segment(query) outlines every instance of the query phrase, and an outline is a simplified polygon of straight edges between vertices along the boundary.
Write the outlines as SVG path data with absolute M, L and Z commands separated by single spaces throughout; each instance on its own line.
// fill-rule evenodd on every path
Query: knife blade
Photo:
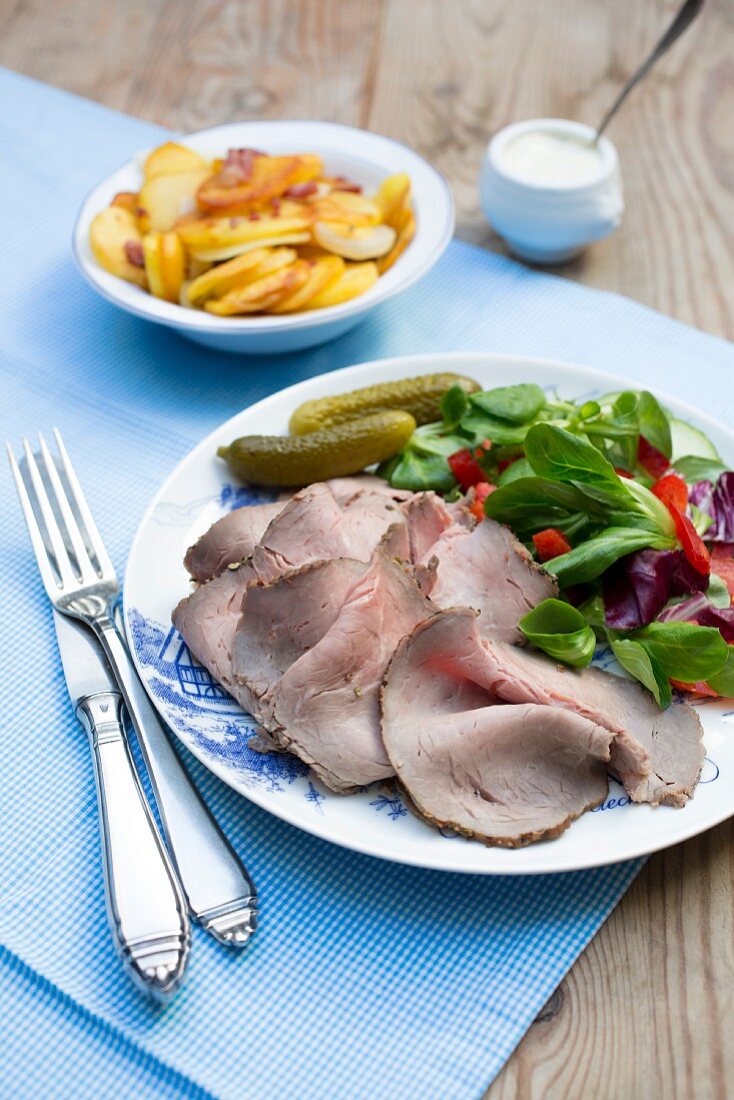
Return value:
M 181 887 L 159 834 L 136 774 L 122 718 L 122 698 L 108 663 L 93 633 L 85 626 L 54 610 L 54 619 L 65 678 L 75 714 L 87 732 L 93 757 L 100 823 L 107 911 L 114 942 L 123 963 L 138 988 L 159 1000 L 167 1000 L 178 988 L 185 972 L 190 944 L 190 928 Z

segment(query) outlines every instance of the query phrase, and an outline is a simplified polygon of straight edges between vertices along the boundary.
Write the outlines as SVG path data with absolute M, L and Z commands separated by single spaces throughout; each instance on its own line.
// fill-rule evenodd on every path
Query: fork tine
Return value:
M 91 561 L 77 523 L 70 506 L 54 460 L 43 436 L 40 432 L 38 438 L 46 473 L 67 534 L 77 562 L 81 580 L 86 583 L 93 583 L 97 578 L 96 570 Z
M 92 549 L 98 561 L 101 573 L 110 578 L 114 578 L 115 574 L 114 568 L 105 548 L 80 484 L 74 470 L 58 429 L 54 428 L 53 432 L 61 460 L 63 469 L 74 497 L 74 503 L 80 516 Z
M 24 437 L 23 442 L 24 455 L 28 471 L 56 562 L 56 567 L 60 577 L 62 588 L 76 587 L 79 583 L 72 568 L 68 552 L 45 486 L 34 454 L 28 440 Z
M 51 566 L 45 544 L 26 486 L 24 479 L 11 446 L 6 443 L 10 465 L 24 517 L 43 583 L 49 598 L 53 601 L 58 595 L 63 585 L 57 578 Z

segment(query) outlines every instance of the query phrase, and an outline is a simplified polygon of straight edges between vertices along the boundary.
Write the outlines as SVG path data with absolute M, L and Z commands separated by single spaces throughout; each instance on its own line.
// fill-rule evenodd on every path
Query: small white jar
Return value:
M 585 246 L 610 234 L 621 222 L 623 210 L 621 179 L 616 149 L 604 136 L 593 150 L 594 129 L 581 123 L 558 119 L 535 119 L 511 125 L 498 132 L 489 143 L 483 161 L 480 179 L 480 193 L 483 210 L 492 227 L 504 238 L 511 251 L 521 259 L 546 264 L 561 263 L 579 254 Z M 549 155 L 567 145 L 576 146 L 566 164 L 563 157 L 544 160 L 545 148 Z M 543 134 L 546 142 L 528 141 L 524 135 Z

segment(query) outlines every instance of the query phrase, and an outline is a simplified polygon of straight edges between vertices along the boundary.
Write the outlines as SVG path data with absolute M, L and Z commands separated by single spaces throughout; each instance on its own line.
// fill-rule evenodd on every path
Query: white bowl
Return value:
M 515 175 L 505 162 L 503 155 L 506 146 L 520 135 L 530 132 L 553 134 L 590 144 L 595 136 L 594 128 L 573 121 L 558 119 L 534 119 L 508 126 L 498 132 L 490 141 L 483 160 L 480 178 L 481 203 L 487 220 L 506 241 L 511 251 L 522 260 L 550 264 L 564 262 L 580 253 L 587 245 L 608 235 L 619 226 L 624 210 L 617 152 L 608 138 L 602 137 L 598 144 L 599 162 L 597 174 L 576 184 L 556 184 L 530 181 Z
M 309 121 L 260 121 L 227 124 L 192 133 L 179 139 L 207 158 L 224 155 L 229 148 L 250 147 L 263 149 L 270 153 L 315 152 L 323 157 L 327 173 L 348 176 L 370 192 L 388 175 L 403 172 L 410 176 L 417 227 L 414 239 L 396 263 L 363 295 L 338 306 L 290 315 L 223 318 L 156 299 L 146 291 L 105 271 L 96 261 L 89 243 L 89 226 L 95 215 L 107 206 L 117 191 L 137 191 L 141 184 L 140 157 L 135 158 L 105 178 L 87 196 L 78 215 L 73 234 L 73 252 L 83 274 L 100 294 L 129 312 L 164 325 L 201 344 L 222 350 L 246 354 L 281 353 L 310 347 L 338 337 L 367 316 L 379 304 L 408 288 L 430 270 L 440 257 L 452 237 L 454 226 L 454 206 L 450 188 L 442 175 L 406 145 L 380 135 L 342 125 Z

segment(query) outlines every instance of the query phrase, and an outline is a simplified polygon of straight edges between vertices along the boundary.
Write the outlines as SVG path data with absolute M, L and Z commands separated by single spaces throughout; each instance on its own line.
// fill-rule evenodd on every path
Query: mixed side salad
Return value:
M 734 696 L 734 473 L 724 465 L 711 441 L 699 430 L 674 417 L 647 391 L 626 391 L 576 402 L 550 397 L 538 384 L 523 384 L 476 392 L 453 384 L 440 401 L 441 420 L 418 427 L 398 454 L 379 465 L 378 472 L 396 487 L 416 491 L 432 489 L 454 499 L 468 493 L 472 510 L 479 520 L 486 515 L 509 526 L 558 580 L 561 598 L 546 600 L 524 617 L 520 625 L 530 643 L 574 668 L 589 664 L 599 641 L 608 643 L 621 666 L 650 690 L 662 708 L 671 702 L 673 688 L 703 696 Z

